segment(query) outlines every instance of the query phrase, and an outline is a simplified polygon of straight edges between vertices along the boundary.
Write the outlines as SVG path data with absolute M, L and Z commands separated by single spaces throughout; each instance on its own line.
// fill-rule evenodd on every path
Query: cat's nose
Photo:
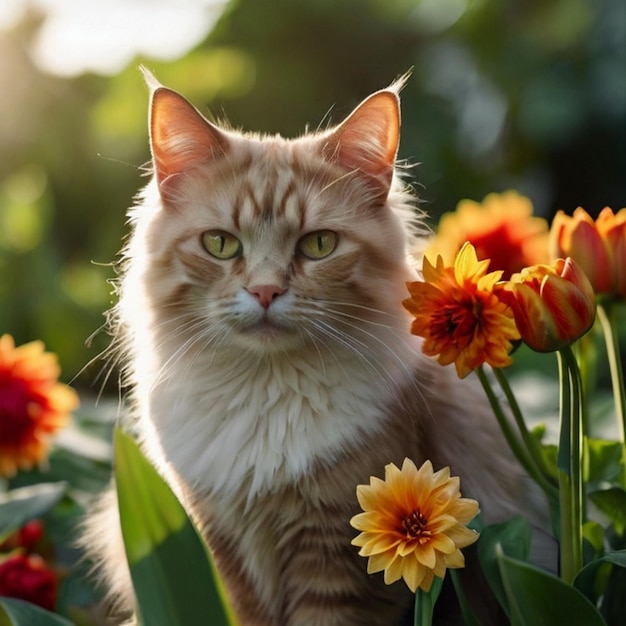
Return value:
M 276 285 L 260 285 L 247 288 L 247 291 L 254 296 L 261 306 L 267 309 L 275 299 L 285 293 L 285 290 Z

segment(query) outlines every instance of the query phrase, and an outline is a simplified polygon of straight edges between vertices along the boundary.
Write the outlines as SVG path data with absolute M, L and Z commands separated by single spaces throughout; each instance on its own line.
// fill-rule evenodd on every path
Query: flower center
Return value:
M 455 342 L 460 344 L 464 344 L 470 341 L 479 322 L 481 311 L 476 302 L 469 300 L 462 303 L 456 303 L 445 306 L 437 313 L 433 317 L 433 334 L 442 339 Z
M 15 445 L 27 438 L 33 427 L 33 422 L 29 414 L 29 405 L 38 400 L 23 381 L 17 380 L 4 380 L 0 379 L 0 442 Z
M 404 518 L 401 523 L 403 528 L 409 536 L 416 538 L 420 537 L 424 532 L 427 527 L 428 522 L 425 516 L 418 509 Z

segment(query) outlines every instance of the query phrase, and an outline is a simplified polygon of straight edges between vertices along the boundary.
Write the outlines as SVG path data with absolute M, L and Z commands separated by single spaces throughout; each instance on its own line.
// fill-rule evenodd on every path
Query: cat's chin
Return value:
M 235 339 L 236 343 L 247 349 L 265 352 L 277 352 L 296 349 L 301 346 L 303 341 L 301 335 L 294 329 L 282 327 L 275 324 L 264 321 L 246 329 L 240 329 L 237 333 Z

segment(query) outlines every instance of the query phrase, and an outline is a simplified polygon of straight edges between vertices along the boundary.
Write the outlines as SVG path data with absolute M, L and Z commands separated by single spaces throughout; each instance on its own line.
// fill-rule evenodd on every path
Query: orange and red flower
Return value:
M 523 269 L 521 273 L 514 275 L 508 283 L 498 285 L 500 297 L 510 305 L 515 317 L 515 321 L 523 341 L 533 349 L 540 352 L 556 351 L 572 343 L 590 329 L 594 322 L 596 307 L 594 291 L 586 275 L 573 259 L 559 259 L 552 265 L 539 265 Z
M 475 250 L 470 243 L 466 243 L 458 254 L 452 267 L 446 266 L 440 256 L 434 267 L 426 257 L 423 262 L 423 281 L 412 282 L 407 284 L 411 297 L 403 301 L 403 306 L 415 316 L 411 326 L 411 333 L 425 338 L 422 347 L 425 354 L 438 357 L 438 362 L 443 365 L 454 363 L 458 374 L 461 379 L 485 362 L 495 367 L 504 367 L 511 364 L 510 354 L 514 341 L 520 339 L 511 310 L 493 290 L 503 271 L 487 273 L 489 260 L 478 261 Z
M 446 264 L 451 264 L 464 242 L 469 241 L 474 247 L 479 260 L 490 259 L 489 270 L 502 270 L 505 280 L 526 266 L 548 262 L 548 225 L 546 220 L 533 215 L 533 207 L 530 200 L 514 191 L 508 191 L 502 194 L 492 193 L 487 195 L 481 203 L 470 200 L 462 200 L 457 206 L 456 211 L 444 214 L 440 221 L 436 235 L 425 252 L 432 263 L 440 254 Z
M 49 444 L 49 437 L 69 421 L 71 412 L 78 407 L 78 396 L 74 390 L 58 381 L 60 369 L 55 355 L 44 351 L 43 343 L 35 341 L 16 348 L 12 336 L 5 335 L 0 338 L 0 476 L 11 477 L 19 468 L 28 470 L 47 456 Z
M 615 213 L 609 207 L 605 207 L 594 221 L 584 209 L 580 207 L 574 211 L 573 216 L 568 216 L 562 211 L 557 212 L 550 231 L 550 251 L 553 258 L 570 256 L 582 267 L 597 294 L 611 294 L 626 299 L 626 207 Z
M 478 534 L 466 527 L 478 512 L 478 503 L 474 500 L 461 497 L 459 477 L 451 477 L 448 466 L 434 473 L 431 461 L 427 461 L 418 469 L 410 459 L 405 459 L 400 469 L 392 463 L 385 467 L 385 481 L 371 476 L 370 484 L 357 486 L 357 497 L 363 511 L 351 518 L 351 525 L 361 532 L 351 543 L 360 547 L 359 555 L 368 557 L 368 573 L 383 571 L 385 583 L 390 584 L 402 578 L 414 593 L 418 587 L 429 592 L 435 576 L 443 578 L 447 568 L 464 568 L 464 557 L 460 550 L 478 540 Z

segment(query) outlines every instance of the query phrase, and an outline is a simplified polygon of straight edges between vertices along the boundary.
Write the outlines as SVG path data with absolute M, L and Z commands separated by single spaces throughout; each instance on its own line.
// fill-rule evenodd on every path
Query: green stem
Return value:
M 621 359 L 616 309 L 616 305 L 598 303 L 597 313 L 604 335 L 611 376 L 615 405 L 615 409 L 618 422 L 620 441 L 622 445 L 622 456 L 624 465 L 622 473 L 622 486 L 626 489 L 626 391 Z
M 453 569 L 449 570 L 451 579 L 455 590 L 463 618 L 464 624 L 466 626 L 480 626 L 478 619 L 474 613 L 468 601 L 461 582 L 460 577 L 457 571 Z
M 432 584 L 431 589 L 427 592 L 418 587 L 416 592 L 414 614 L 414 626 L 432 626 L 434 614 L 435 605 L 440 594 L 443 584 L 443 578 L 435 577 Z
M 519 405 L 508 380 L 502 370 L 498 368 L 494 368 L 494 373 L 498 382 L 504 393 L 521 436 L 523 442 L 533 461 L 537 468 L 545 478 L 547 483 L 546 490 L 547 495 L 558 498 L 558 490 L 552 483 L 552 478 L 546 464 L 538 442 L 531 434 L 528 429 Z
M 560 496 L 560 536 L 561 578 L 570 585 L 582 567 L 582 530 L 583 518 L 582 513 L 583 493 L 582 470 L 583 464 L 582 401 L 582 388 L 579 369 L 572 349 L 568 346 L 558 352 L 561 389 L 560 439 L 558 457 Z
M 522 444 L 513 430 L 505 413 L 496 395 L 493 390 L 482 365 L 475 370 L 483 387 L 495 416 L 500 426 L 502 432 L 511 450 L 527 473 L 535 480 L 548 496 L 554 495 L 554 486 L 549 483 L 543 474 L 538 468 L 528 450 Z

